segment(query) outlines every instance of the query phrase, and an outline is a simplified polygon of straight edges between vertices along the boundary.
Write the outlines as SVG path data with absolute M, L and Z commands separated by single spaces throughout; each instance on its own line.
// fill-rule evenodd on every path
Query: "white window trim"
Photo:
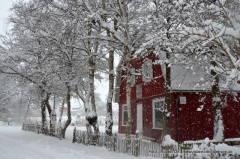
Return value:
M 142 65 L 142 79 L 144 82 L 148 82 L 152 80 L 153 78 L 153 68 L 152 59 L 149 59 L 145 61 Z M 149 69 L 150 73 L 149 71 L 150 76 L 148 77 L 144 74 L 146 74 L 145 70 L 146 72 L 146 66 L 149 65 L 150 65 L 150 71 Z
M 126 126 L 128 125 L 124 125 L 124 106 L 127 106 L 127 104 L 123 104 L 122 107 L 122 126 Z
M 155 107 L 154 103 L 160 101 L 164 101 L 165 103 L 165 98 L 159 98 L 157 99 L 153 99 L 152 102 L 152 113 L 153 117 L 152 120 L 153 118 L 152 122 L 153 126 L 152 129 L 164 130 L 162 129 L 164 128 L 156 128 L 155 125 Z

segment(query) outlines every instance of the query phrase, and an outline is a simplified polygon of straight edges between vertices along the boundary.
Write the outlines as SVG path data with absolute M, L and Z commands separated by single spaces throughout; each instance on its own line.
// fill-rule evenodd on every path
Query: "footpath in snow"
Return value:
M 136 157 L 125 154 L 108 151 L 105 147 L 90 146 L 86 146 L 76 143 L 72 144 L 72 139 L 73 127 L 72 126 L 67 129 L 66 135 L 66 139 L 60 140 L 56 138 L 34 133 L 33 132 L 23 131 L 21 126 L 0 126 L 0 159 L 107 159 L 136 159 Z M 149 159 L 149 157 L 138 157 L 138 159 Z

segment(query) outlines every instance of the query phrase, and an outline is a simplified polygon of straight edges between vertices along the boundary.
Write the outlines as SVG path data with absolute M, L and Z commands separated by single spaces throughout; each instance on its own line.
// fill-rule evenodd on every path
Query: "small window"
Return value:
M 136 84 L 136 95 L 137 99 L 142 99 L 142 84 L 138 84 L 137 86 Z
M 126 105 L 122 105 L 122 125 L 125 126 L 127 125 L 128 119 L 127 105 L 125 104 Z
M 186 97 L 180 97 L 180 104 L 186 104 Z
M 164 98 L 160 99 L 153 100 L 153 128 L 158 129 L 162 129 L 163 127 L 163 116 L 165 101 L 164 103 Z
M 145 82 L 151 81 L 151 80 L 153 77 L 153 72 L 152 61 L 153 60 L 149 59 L 147 61 L 143 63 L 142 68 L 142 73 L 143 81 L 147 81 Z

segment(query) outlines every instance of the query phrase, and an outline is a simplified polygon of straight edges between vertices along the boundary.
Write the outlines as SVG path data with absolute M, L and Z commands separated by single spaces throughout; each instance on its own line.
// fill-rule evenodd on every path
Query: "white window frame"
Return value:
M 153 129 L 157 129 L 162 130 L 164 129 L 162 128 L 155 127 L 155 102 L 158 102 L 163 101 L 162 110 L 159 110 L 163 113 L 164 110 L 165 98 L 159 98 L 157 99 L 153 99 L 152 102 L 152 112 L 153 116 L 152 120 L 153 118 L 152 124 L 153 122 Z
M 152 60 L 150 59 L 146 60 L 142 65 L 142 79 L 144 82 L 148 82 L 152 80 L 153 78 L 153 67 Z
M 127 108 L 127 104 L 123 104 L 122 107 L 122 126 L 126 126 L 128 125 L 124 125 L 124 111 L 126 111 L 128 114 L 127 109 L 125 110 L 124 109 L 125 106 Z

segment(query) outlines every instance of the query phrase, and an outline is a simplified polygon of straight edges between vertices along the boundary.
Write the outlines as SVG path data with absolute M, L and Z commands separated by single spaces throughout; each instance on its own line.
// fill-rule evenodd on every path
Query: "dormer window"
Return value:
M 142 79 L 144 82 L 148 82 L 151 81 L 152 77 L 153 79 L 153 72 L 152 61 L 153 60 L 149 59 L 143 63 L 142 68 Z

